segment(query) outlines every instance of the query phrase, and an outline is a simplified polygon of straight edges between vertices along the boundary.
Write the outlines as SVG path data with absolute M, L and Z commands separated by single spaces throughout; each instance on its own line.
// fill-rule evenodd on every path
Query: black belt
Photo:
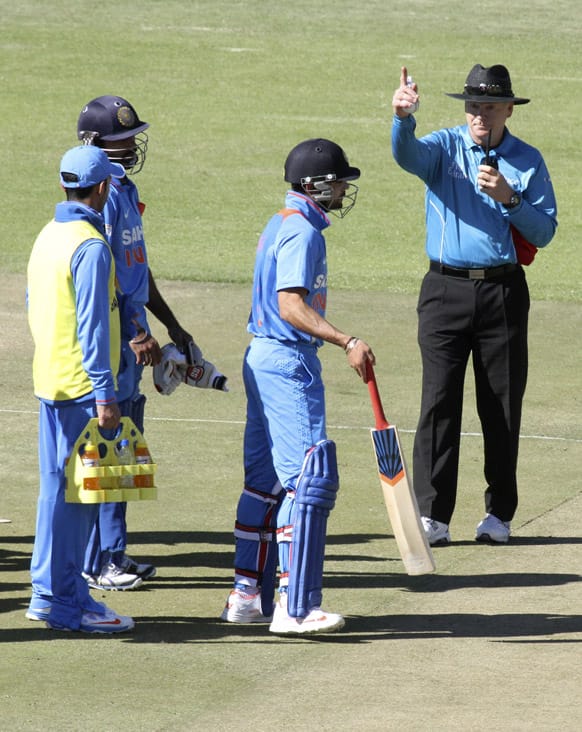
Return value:
M 439 273 L 444 275 L 473 280 L 484 280 L 502 277 L 514 272 L 519 268 L 519 264 L 510 263 L 495 267 L 489 268 L 460 268 L 448 266 L 431 260 L 430 265 L 430 271 Z

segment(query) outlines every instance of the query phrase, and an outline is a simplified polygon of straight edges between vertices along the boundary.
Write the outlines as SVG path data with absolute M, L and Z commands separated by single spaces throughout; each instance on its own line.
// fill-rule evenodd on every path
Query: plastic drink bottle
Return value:
M 119 443 L 116 449 L 116 453 L 119 465 L 132 465 L 134 462 L 128 439 L 124 438 Z M 119 486 L 123 488 L 134 487 L 134 477 L 130 474 L 122 474 L 119 478 Z
M 135 451 L 135 461 L 137 465 L 150 464 L 152 463 L 151 456 L 147 447 L 143 442 L 139 442 L 136 446 Z M 134 481 L 136 487 L 153 487 L 153 475 L 144 474 L 142 475 L 136 475 Z
M 97 446 L 93 442 L 88 442 L 85 446 L 81 458 L 84 468 L 92 468 L 99 467 L 100 463 L 100 458 Z M 99 477 L 83 477 L 83 488 L 86 490 L 100 490 L 100 482 Z

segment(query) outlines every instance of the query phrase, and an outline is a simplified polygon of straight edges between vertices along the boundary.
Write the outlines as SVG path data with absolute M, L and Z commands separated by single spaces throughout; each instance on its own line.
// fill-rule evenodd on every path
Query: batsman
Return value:
M 244 487 L 238 505 L 235 527 L 235 578 L 220 619 L 234 623 L 270 623 L 270 632 L 282 635 L 334 632 L 344 626 L 343 616 L 322 610 L 322 584 L 327 518 L 335 503 L 339 482 L 334 441 L 327 439 L 324 393 L 318 350 L 326 341 L 344 349 L 349 364 L 365 382 L 367 362 L 375 363 L 375 356 L 367 343 L 338 329 L 326 319 L 327 281 L 326 243 L 322 231 L 330 225 L 329 213 L 342 219 L 355 205 L 358 187 L 350 182 L 360 177 L 360 169 L 351 166 L 342 148 L 327 139 L 308 139 L 296 145 L 287 156 L 284 179 L 291 184 L 284 207 L 270 219 L 259 240 L 256 255 L 251 309 L 247 330 L 253 337 L 244 357 L 243 376 L 247 399 L 247 414 L 244 441 Z M 280 569 L 278 602 L 274 604 L 276 565 Z

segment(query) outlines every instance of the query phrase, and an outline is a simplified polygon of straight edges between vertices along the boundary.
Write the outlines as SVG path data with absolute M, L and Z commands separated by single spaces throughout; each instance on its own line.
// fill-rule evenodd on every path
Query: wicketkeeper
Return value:
M 122 350 L 118 397 L 122 414 L 129 416 L 140 430 L 144 431 L 144 412 L 146 399 L 139 389 L 144 367 L 159 364 L 163 358 L 160 346 L 151 333 L 146 314 L 146 307 L 166 327 L 169 336 L 193 366 L 202 360 L 202 354 L 190 334 L 181 325 L 159 291 L 149 267 L 142 218 L 145 206 L 140 200 L 137 187 L 130 178 L 141 170 L 145 161 L 148 144 L 148 123 L 140 119 L 134 107 L 123 97 L 108 95 L 91 100 L 79 114 L 77 133 L 82 143 L 102 148 L 110 160 L 122 164 L 127 176 L 113 184 L 103 213 L 107 235 L 114 255 L 120 291 L 119 298 L 122 335 Z M 127 542 L 126 502 L 101 504 L 97 523 L 90 540 L 85 561 L 85 575 L 91 587 L 106 590 L 120 590 L 133 589 L 156 574 L 156 568 L 151 564 L 135 562 L 126 552 Z

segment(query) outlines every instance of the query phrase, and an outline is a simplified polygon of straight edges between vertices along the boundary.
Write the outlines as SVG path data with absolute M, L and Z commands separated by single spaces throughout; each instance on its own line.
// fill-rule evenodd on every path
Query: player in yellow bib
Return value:
M 97 148 L 81 146 L 68 151 L 61 160 L 60 179 L 68 200 L 57 205 L 54 219 L 43 228 L 34 245 L 28 265 L 28 317 L 35 347 L 33 363 L 34 391 L 40 402 L 39 427 L 39 456 L 40 484 L 35 541 L 31 565 L 32 597 L 26 616 L 33 620 L 46 620 L 49 627 L 61 630 L 76 630 L 91 633 L 111 633 L 129 630 L 135 625 L 132 618 L 121 616 L 92 598 L 82 574 L 83 558 L 90 530 L 95 523 L 98 507 L 90 504 L 69 503 L 65 501 L 65 464 L 78 437 L 89 419 L 96 416 L 102 429 L 113 430 L 119 426 L 120 412 L 116 398 L 116 377 L 120 354 L 119 312 L 115 287 L 115 268 L 111 250 L 106 240 L 102 211 L 108 195 L 111 176 L 120 177 L 125 174 L 123 167 L 110 162 L 106 154 Z

